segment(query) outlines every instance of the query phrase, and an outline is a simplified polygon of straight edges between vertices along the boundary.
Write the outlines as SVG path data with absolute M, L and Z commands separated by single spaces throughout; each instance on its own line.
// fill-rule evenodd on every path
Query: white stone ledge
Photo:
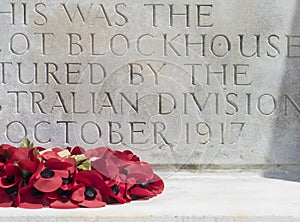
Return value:
M 34 210 L 14 208 L 0 208 L 0 222 L 39 222 L 43 221 L 50 222 L 72 222 L 87 221 L 91 222 L 144 221 L 150 222 L 165 221 L 189 221 L 218 222 L 253 221 L 258 222 L 262 221 L 275 222 L 280 221 L 289 222 L 300 221 L 300 183 L 282 180 L 265 178 L 251 174 L 208 174 L 186 173 L 177 173 L 173 174 L 161 173 L 160 175 L 165 179 L 166 187 L 163 194 L 147 201 L 135 201 L 131 203 L 122 205 L 110 205 L 103 208 L 95 209 L 60 210 L 54 209 L 42 209 Z

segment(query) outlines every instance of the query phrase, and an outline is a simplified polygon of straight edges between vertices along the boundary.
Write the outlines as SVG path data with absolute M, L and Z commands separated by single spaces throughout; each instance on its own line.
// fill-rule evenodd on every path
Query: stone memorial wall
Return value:
M 300 3 L 296 0 L 253 0 L 249 1 L 227 0 L 179 0 L 175 1 L 159 0 L 152 1 L 122 0 L 85 1 L 3 0 L 0 5 L 0 124 L 0 142 L 18 145 L 25 136 L 38 145 L 46 147 L 79 145 L 88 148 L 104 146 L 120 149 L 130 149 L 140 155 L 144 160 L 157 165 L 219 168 L 285 166 L 300 166 L 299 129 L 300 98 L 299 93 L 300 55 Z

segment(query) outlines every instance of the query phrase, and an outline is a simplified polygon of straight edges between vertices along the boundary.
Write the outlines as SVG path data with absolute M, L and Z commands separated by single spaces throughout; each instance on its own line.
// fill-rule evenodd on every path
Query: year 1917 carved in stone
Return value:
M 267 6 L 264 1 L 252 1 L 250 9 L 245 3 L 233 0 L 224 2 L 216 0 L 211 1 L 165 2 L 146 3 L 141 1 L 75 1 L 66 3 L 58 1 L 3 1 L 0 7 L 1 26 L 0 57 L 0 89 L 1 121 L 0 138 L 2 142 L 17 144 L 26 136 L 37 144 L 46 147 L 55 145 L 64 146 L 78 144 L 86 148 L 104 145 L 123 149 L 130 148 L 149 162 L 158 164 L 177 165 L 185 164 L 202 167 L 271 166 L 275 164 L 299 164 L 299 154 L 299 79 L 300 37 L 299 22 L 293 20 L 292 10 L 285 2 L 278 0 Z M 284 159 L 267 154 L 276 152 Z

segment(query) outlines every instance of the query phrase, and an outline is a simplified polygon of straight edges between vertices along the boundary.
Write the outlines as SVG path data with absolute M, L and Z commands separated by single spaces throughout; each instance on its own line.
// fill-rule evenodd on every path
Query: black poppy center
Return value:
M 34 187 L 32 187 L 31 192 L 32 196 L 37 197 L 42 197 L 44 194 L 45 193 L 39 190 Z
M 18 185 L 15 185 L 9 188 L 5 189 L 6 193 L 11 196 L 16 196 L 18 193 Z
M 133 200 L 141 199 L 142 197 L 138 195 L 135 195 L 131 194 L 130 196 L 132 199 Z
M 70 177 L 68 178 L 63 178 L 62 180 L 62 184 L 66 185 L 71 183 L 72 182 L 72 178 Z
M 15 176 L 8 176 L 7 175 L 6 180 L 8 183 L 13 183 L 15 179 Z
M 123 168 L 121 171 L 121 173 L 126 175 L 126 176 L 130 174 L 131 173 L 127 170 Z
M 52 178 L 54 175 L 55 174 L 54 171 L 53 171 L 49 169 L 47 169 L 43 170 L 40 174 L 43 178 Z
M 119 192 L 120 191 L 117 185 L 116 184 L 112 186 L 111 189 L 116 196 Z
M 141 182 L 140 187 L 145 189 L 146 188 L 148 187 L 148 183 L 144 182 L 145 183 L 142 183 Z
M 28 186 L 29 180 L 29 178 L 24 178 L 22 181 L 22 187 Z
M 90 199 L 94 198 L 97 194 L 97 192 L 94 188 L 90 187 L 86 187 L 84 194 L 88 199 Z
M 70 197 L 72 195 L 73 191 L 71 190 L 64 190 L 60 188 L 58 190 L 58 196 L 62 197 L 63 198 Z
M 110 196 L 108 200 L 108 204 L 114 204 L 119 202 L 114 198 Z

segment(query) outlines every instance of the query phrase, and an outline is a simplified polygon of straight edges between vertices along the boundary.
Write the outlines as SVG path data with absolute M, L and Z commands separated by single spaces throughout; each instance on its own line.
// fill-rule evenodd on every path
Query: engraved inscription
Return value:
M 300 30 L 287 24 L 293 18 L 292 14 L 266 7 L 258 0 L 252 2 L 254 8 L 261 8 L 253 13 L 244 12 L 244 2 L 229 0 L 226 4 L 220 1 L 165 1 L 145 2 L 124 0 L 120 1 L 49 1 L 5 0 L 0 5 L 0 109 L 0 140 L 17 145 L 24 137 L 28 137 L 40 146 L 72 146 L 77 144 L 86 148 L 104 146 L 132 149 L 152 162 L 165 164 L 204 163 L 225 164 L 229 163 L 246 164 L 263 162 L 263 149 L 271 144 L 272 124 L 279 120 L 284 133 L 294 138 L 296 132 L 288 132 L 289 127 L 295 127 L 300 114 L 300 99 L 296 76 L 299 72 L 300 44 Z M 289 87 L 283 87 L 281 82 L 288 82 Z M 263 18 L 271 14 L 267 23 Z M 292 6 L 286 6 L 292 11 Z

